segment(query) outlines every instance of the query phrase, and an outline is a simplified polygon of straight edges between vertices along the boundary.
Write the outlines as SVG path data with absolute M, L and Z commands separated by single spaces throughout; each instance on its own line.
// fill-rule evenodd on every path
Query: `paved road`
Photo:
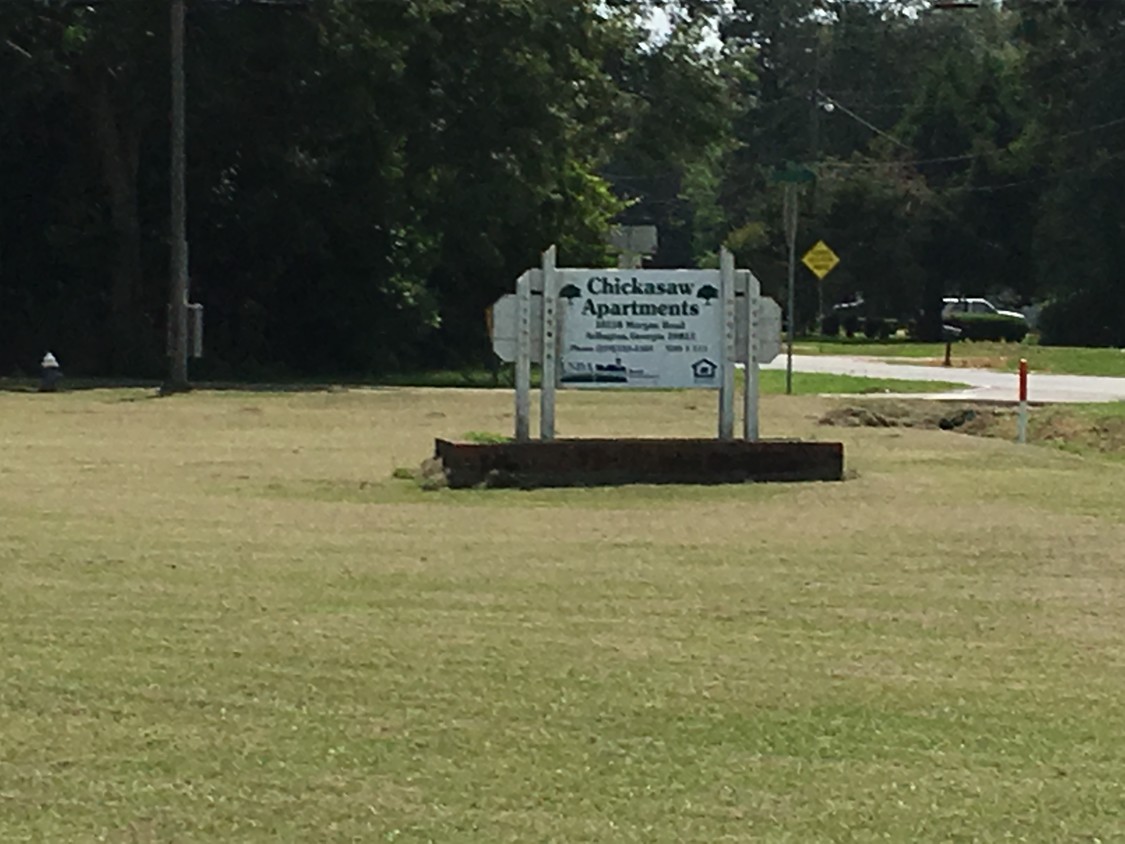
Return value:
M 842 374 L 873 378 L 955 382 L 969 385 L 968 389 L 936 394 L 910 394 L 916 398 L 1018 401 L 1018 377 L 1016 373 L 956 367 L 950 368 L 893 362 L 883 359 L 842 356 L 816 356 L 794 355 L 794 372 Z M 1029 377 L 1029 401 L 1048 403 L 1125 401 L 1125 378 L 1061 375 L 1032 372 Z M 786 370 L 786 358 L 784 353 L 762 369 Z

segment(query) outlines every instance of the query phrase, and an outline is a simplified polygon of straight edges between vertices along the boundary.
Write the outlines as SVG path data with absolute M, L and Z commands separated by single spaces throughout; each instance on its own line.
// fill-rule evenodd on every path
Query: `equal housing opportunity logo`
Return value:
M 698 381 L 713 381 L 717 375 L 718 369 L 718 364 L 706 357 L 695 362 L 691 366 L 693 377 Z

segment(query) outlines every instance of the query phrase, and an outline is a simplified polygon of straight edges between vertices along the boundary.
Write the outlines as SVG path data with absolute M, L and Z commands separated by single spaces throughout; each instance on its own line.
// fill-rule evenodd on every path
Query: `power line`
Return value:
M 1012 152 L 1009 147 L 961 155 L 922 159 L 911 159 L 852 161 L 816 161 L 813 166 L 819 169 L 846 170 L 909 168 L 915 169 L 925 165 L 963 162 Z M 1103 123 L 1039 139 L 1037 143 L 1044 144 L 1048 142 L 1069 139 L 1125 124 L 1125 117 L 1120 117 Z M 652 174 L 601 173 L 603 177 L 616 181 L 648 181 L 680 175 L 679 171 L 670 169 Z M 1055 176 L 1050 175 L 992 186 L 969 186 L 945 189 L 947 192 L 974 191 L 986 192 L 992 190 L 1018 186 L 1048 180 Z M 1063 170 L 1058 173 L 1077 172 L 1086 169 L 1096 168 L 1102 162 L 1125 156 L 1125 151 L 1110 154 L 1107 158 Z
M 910 149 L 909 146 L 900 140 L 859 115 L 838 101 L 819 90 L 818 89 L 815 93 L 818 98 L 822 99 L 825 106 L 829 106 L 833 108 L 838 108 L 846 114 L 878 135 L 890 141 L 901 148 Z
M 876 169 L 884 167 L 919 167 L 929 165 L 964 162 L 1007 154 L 1013 154 L 1012 143 L 1004 147 L 979 152 L 923 159 L 851 162 L 823 162 L 830 166 L 842 169 Z M 1102 130 L 1125 124 L 1125 117 L 1120 117 L 1102 123 L 1076 130 L 1048 135 L 1036 140 L 1037 144 L 1045 144 L 1051 141 L 1060 141 L 1095 133 Z
M 991 193 L 1039 183 L 1050 182 L 1071 174 L 1088 171 L 1093 172 L 1099 169 L 1107 163 L 1125 158 L 1125 150 L 1121 150 L 1105 155 L 1097 160 L 1051 172 L 1042 176 L 993 185 L 969 185 L 945 189 L 942 193 Z

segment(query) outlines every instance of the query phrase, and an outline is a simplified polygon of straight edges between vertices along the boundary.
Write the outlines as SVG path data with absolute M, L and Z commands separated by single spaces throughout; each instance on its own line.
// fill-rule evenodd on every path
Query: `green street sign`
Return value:
M 773 176 L 774 181 L 788 183 L 809 183 L 815 181 L 816 175 L 814 171 L 806 167 L 793 164 L 789 164 L 785 169 L 775 169 Z

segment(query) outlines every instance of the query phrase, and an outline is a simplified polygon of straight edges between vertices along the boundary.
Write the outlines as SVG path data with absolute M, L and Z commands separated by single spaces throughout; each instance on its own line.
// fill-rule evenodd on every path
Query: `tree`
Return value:
M 1017 6 L 1020 30 L 1028 55 L 1025 86 L 1037 93 L 1038 107 L 1025 139 L 1040 164 L 1042 192 L 1034 233 L 1035 280 L 1039 290 L 1055 300 L 1043 315 L 1044 342 L 1125 346 L 1125 290 L 1118 280 L 1125 254 L 1124 240 L 1125 199 L 1119 186 L 1125 181 L 1125 123 L 1120 116 L 1125 88 L 1125 60 L 1120 49 L 1125 42 L 1125 21 L 1119 4 L 1042 5 L 1022 3 Z
M 163 47 L 149 35 L 158 28 L 158 6 L 136 0 L 122 0 L 114 4 L 22 3 L 7 8 L 0 22 L 11 78 L 21 79 L 5 126 L 18 135 L 27 129 L 47 142 L 65 163 L 61 168 L 44 161 L 46 171 L 65 172 L 71 200 L 59 207 L 38 209 L 52 218 L 45 226 L 48 244 L 61 247 L 57 272 L 68 279 L 91 277 L 90 262 L 109 266 L 108 279 L 87 284 L 67 284 L 66 296 L 76 294 L 89 320 L 108 325 L 104 343 L 76 346 L 108 368 L 127 370 L 150 366 L 156 336 L 147 314 L 143 262 L 144 236 L 139 182 L 143 158 L 153 152 L 143 143 L 166 109 L 162 95 L 151 83 L 150 67 L 167 64 Z M 82 249 L 73 249 L 72 237 L 93 234 Z M 40 267 L 24 267 L 22 271 L 42 280 Z M 8 159 L 11 172 L 22 169 L 19 160 Z
M 619 217 L 621 223 L 632 225 L 656 224 L 660 235 L 659 248 L 648 265 L 659 267 L 692 267 L 701 255 L 696 239 L 703 221 L 714 217 L 715 185 L 712 175 L 719 156 L 731 145 L 730 125 L 737 112 L 729 70 L 714 47 L 706 46 L 707 33 L 714 24 L 704 3 L 695 8 L 671 7 L 664 10 L 673 16 L 671 30 L 639 50 L 634 46 L 644 38 L 638 30 L 622 42 L 609 64 L 611 76 L 623 95 L 614 115 L 613 132 L 617 141 L 603 171 L 615 190 L 630 205 Z M 705 249 L 714 250 L 718 240 Z
M 363 372 L 485 358 L 483 309 L 551 242 L 558 241 L 569 261 L 596 256 L 620 203 L 599 173 L 615 144 L 622 93 L 608 66 L 611 57 L 640 49 L 639 28 L 627 24 L 635 10 L 607 11 L 596 2 L 485 0 L 311 0 L 306 4 L 226 4 L 197 0 L 188 19 L 188 194 L 193 298 L 207 305 L 207 357 L 196 369 L 203 377 L 241 372 Z M 167 18 L 160 4 L 131 0 L 85 4 L 21 2 L 0 10 L 3 39 L 0 66 L 15 81 L 0 111 L 0 177 L 20 195 L 4 196 L 0 289 L 6 338 L 13 338 L 6 368 L 49 341 L 74 371 L 154 373 L 159 370 L 167 265 L 167 73 Z

